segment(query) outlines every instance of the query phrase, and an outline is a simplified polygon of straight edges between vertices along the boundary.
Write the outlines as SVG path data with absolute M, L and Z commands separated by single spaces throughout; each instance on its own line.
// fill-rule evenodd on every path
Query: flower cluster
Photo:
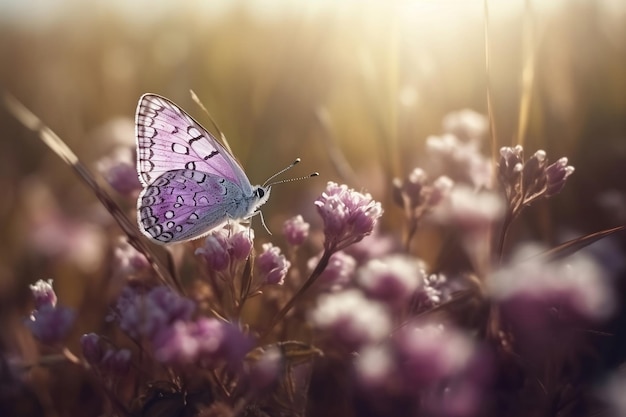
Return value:
M 498 178 L 506 196 L 512 215 L 516 215 L 523 207 L 542 197 L 550 197 L 560 192 L 565 185 L 567 179 L 574 171 L 574 167 L 568 164 L 568 159 L 564 157 L 549 165 L 546 152 L 542 150 L 536 151 L 530 159 L 524 161 L 522 145 L 518 145 L 514 147 L 501 147 L 500 152 L 500 159 L 497 166 Z
M 328 182 L 326 190 L 314 203 L 324 223 L 325 240 L 324 245 L 325 250 L 337 251 L 361 240 L 372 232 L 383 211 L 380 203 L 373 200 L 371 195 L 357 192 L 344 185 L 339 185 L 333 182 Z
M 88 373 L 105 406 L 102 412 L 123 415 L 335 415 L 463 417 L 513 415 L 568 415 L 573 387 L 579 389 L 584 378 L 572 358 L 582 358 L 592 329 L 616 311 L 616 298 L 605 270 L 592 258 L 576 252 L 598 239 L 597 235 L 574 240 L 553 248 L 524 247 L 508 250 L 510 227 L 524 206 L 559 193 L 574 170 L 564 157 L 551 164 L 542 150 L 525 161 L 522 146 L 502 148 L 497 165 L 481 152 L 488 127 L 485 117 L 470 111 L 459 111 L 444 118 L 442 135 L 426 139 L 426 158 L 403 179 L 393 179 L 383 203 L 401 205 L 406 222 L 391 217 L 382 225 L 383 204 L 371 195 L 331 181 L 310 207 L 313 219 L 302 215 L 268 216 L 272 223 L 282 220 L 282 234 L 275 243 L 268 236 L 256 243 L 253 229 L 231 220 L 223 227 L 212 230 L 199 242 L 189 242 L 153 252 L 133 236 L 110 242 L 109 289 L 90 296 L 104 300 L 101 310 L 109 313 L 100 330 L 90 328 L 80 339 L 82 358 L 64 343 L 77 316 L 72 310 L 59 306 L 50 281 L 40 281 L 31 287 L 35 309 L 24 324 L 50 356 L 42 356 L 41 365 L 66 360 Z M 134 191 L 121 155 L 117 163 L 101 164 L 108 181 L 124 195 Z M 615 405 L 624 382 L 618 378 L 607 386 L 606 402 Z M 495 190 L 490 178 L 498 178 L 501 189 Z M 401 223 L 401 233 L 391 233 Z
M 57 297 L 52 287 L 52 280 L 45 281 L 41 280 L 30 286 L 35 302 L 35 308 L 24 322 L 35 338 L 45 345 L 53 345 L 62 342 L 69 332 L 76 318 L 76 314 L 74 310 L 63 306 L 57 305 Z
M 195 254 L 203 257 L 210 272 L 215 272 L 223 271 L 235 267 L 241 262 L 246 260 L 250 254 L 254 234 L 252 229 L 239 227 L 233 222 L 232 227 L 225 227 L 212 232 L 206 236 L 203 247 L 196 249 Z

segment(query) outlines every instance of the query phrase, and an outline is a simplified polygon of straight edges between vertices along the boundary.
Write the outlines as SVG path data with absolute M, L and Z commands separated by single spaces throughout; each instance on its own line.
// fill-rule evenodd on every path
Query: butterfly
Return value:
M 154 94 L 144 94 L 139 101 L 136 114 L 137 170 L 143 189 L 138 198 L 137 208 L 139 229 L 147 237 L 159 244 L 166 244 L 199 238 L 230 220 L 248 219 L 257 213 L 258 208 L 269 200 L 271 185 L 252 185 L 236 159 L 204 128 L 182 109 L 170 100 Z

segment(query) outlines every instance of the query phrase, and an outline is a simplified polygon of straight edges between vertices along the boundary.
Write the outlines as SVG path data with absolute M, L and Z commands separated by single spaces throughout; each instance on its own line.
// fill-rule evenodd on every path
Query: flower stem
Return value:
M 335 251 L 332 247 L 325 250 L 320 260 L 311 274 L 304 283 L 285 305 L 274 317 L 265 331 L 261 336 L 261 340 L 265 339 L 276 325 L 281 321 L 303 295 L 315 282 L 328 265 L 330 258 Z

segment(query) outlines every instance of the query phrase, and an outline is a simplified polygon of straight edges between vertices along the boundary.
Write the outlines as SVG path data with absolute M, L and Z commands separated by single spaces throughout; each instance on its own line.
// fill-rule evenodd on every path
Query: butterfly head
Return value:
M 270 194 L 271 190 L 271 186 L 256 186 L 254 192 L 254 194 L 257 198 L 257 207 L 261 206 L 262 205 L 268 201 Z

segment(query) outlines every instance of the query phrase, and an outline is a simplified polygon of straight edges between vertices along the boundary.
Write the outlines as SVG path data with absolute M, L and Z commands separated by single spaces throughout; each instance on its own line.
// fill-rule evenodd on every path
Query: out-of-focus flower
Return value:
M 128 278 L 135 277 L 143 273 L 151 270 L 149 262 L 143 254 L 138 251 L 124 238 L 119 238 L 113 252 L 113 258 L 115 274 L 121 277 Z
M 262 390 L 272 385 L 278 379 L 281 374 L 283 366 L 283 357 L 280 351 L 277 347 L 273 346 L 264 351 L 258 360 L 250 364 L 247 370 L 247 376 L 250 383 L 253 387 L 259 390 Z
M 130 369 L 132 353 L 127 349 L 109 349 L 104 352 L 99 365 L 100 370 L 110 375 L 122 376 L 126 374 Z
M 226 269 L 231 265 L 233 261 L 243 261 L 249 256 L 252 246 L 252 242 L 254 237 L 253 230 L 233 223 L 210 233 L 206 238 L 202 247 L 196 249 L 195 254 L 203 257 L 211 271 L 222 271 Z
M 270 243 L 262 244 L 263 251 L 257 258 L 256 265 L 260 274 L 260 278 L 263 283 L 273 285 L 275 284 L 282 285 L 287 274 L 288 270 L 291 265 L 281 253 L 280 248 L 274 246 Z
M 137 340 L 143 337 L 152 338 L 164 328 L 179 320 L 189 320 L 195 308 L 194 302 L 179 295 L 166 286 L 158 286 L 145 293 L 140 292 L 130 287 L 125 287 L 118 299 L 115 310 L 114 316 L 119 322 L 120 328 L 132 338 Z
M 457 136 L 448 133 L 440 136 L 429 136 L 426 140 L 426 151 L 429 155 L 428 162 L 429 163 L 428 170 L 432 175 L 445 175 L 449 177 L 456 183 L 464 183 L 470 185 L 475 188 L 491 188 L 492 180 L 492 165 L 490 160 L 482 154 L 480 149 L 481 145 L 478 141 L 471 141 L 463 142 Z
M 47 304 L 32 312 L 30 317 L 25 320 L 25 324 L 29 329 L 35 338 L 45 345 L 52 345 L 61 342 L 69 332 L 76 318 L 76 314 L 74 310 L 63 306 L 54 306 Z
M 481 114 L 469 109 L 466 109 L 449 113 L 443 118 L 443 128 L 446 133 L 450 133 L 454 135 L 462 141 L 479 141 L 485 138 L 489 128 L 487 118 Z
M 325 239 L 324 246 L 325 250 L 340 250 L 363 239 L 367 235 L 371 234 L 378 220 L 383 212 L 380 203 L 373 200 L 370 194 L 363 194 L 350 189 L 345 185 L 339 185 L 333 182 L 328 182 L 326 190 L 315 202 L 318 212 L 323 219 Z
M 356 260 L 351 256 L 342 251 L 334 252 L 329 260 L 328 265 L 321 274 L 318 279 L 319 282 L 326 287 L 336 290 L 344 287 L 352 281 L 356 268 Z M 312 272 L 320 260 L 322 255 L 321 254 L 310 259 L 307 266 Z
M 350 289 L 334 293 L 323 294 L 319 297 L 317 307 L 310 313 L 310 320 L 314 327 L 329 333 L 332 341 L 337 342 L 349 349 L 354 349 L 361 345 L 380 341 L 388 335 L 391 329 L 391 320 L 388 311 L 384 305 L 376 301 L 367 299 L 361 291 L 356 289 Z
M 435 212 L 435 217 L 440 223 L 456 225 L 467 231 L 479 231 L 484 230 L 493 224 L 493 222 L 501 218 L 504 213 L 504 201 L 497 194 L 487 191 L 477 192 L 465 186 L 459 186 L 454 188 L 446 202 L 437 208 Z
M 428 307 L 435 307 L 448 299 L 449 297 L 446 286 L 448 281 L 446 276 L 440 273 L 438 274 L 429 274 L 424 277 L 424 283 L 419 292 L 421 303 Z
M 418 288 L 422 285 L 425 274 L 423 262 L 407 256 L 399 255 L 393 255 L 385 258 L 371 260 L 359 269 L 357 275 L 357 282 L 365 291 L 370 297 L 381 300 L 391 305 L 402 305 L 414 295 Z
M 42 280 L 38 280 L 35 284 L 30 285 L 30 288 L 35 301 L 35 309 L 41 308 L 44 306 L 48 306 L 55 307 L 57 302 L 57 297 L 52 286 L 52 281 L 51 279 L 47 281 Z
M 415 168 L 404 181 L 396 177 L 393 181 L 393 195 L 395 202 L 405 210 L 405 214 L 408 220 L 416 223 L 426 214 L 447 197 L 454 184 L 452 180 L 445 176 L 438 177 L 431 185 L 425 172 L 420 168 Z
M 414 325 L 408 325 L 401 328 L 394 336 L 394 345 L 398 355 L 398 359 L 404 379 L 414 388 L 421 388 L 435 384 L 462 372 L 469 364 L 475 352 L 475 346 L 469 337 L 457 331 L 439 325 L 427 324 L 418 326 Z
M 305 241 L 309 234 L 310 224 L 304 221 L 302 215 L 297 215 L 284 222 L 283 227 L 283 233 L 286 239 L 287 243 L 293 246 L 299 246 Z
M 36 283 L 30 286 L 31 291 L 35 300 L 35 309 L 28 318 L 23 321 L 26 327 L 30 330 L 34 337 L 44 344 L 51 345 L 61 342 L 70 330 L 76 318 L 76 314 L 74 310 L 66 307 L 57 305 L 57 297 L 52 286 L 52 280 L 38 280 Z
M 499 304 L 504 318 L 516 329 L 520 343 L 535 349 L 548 345 L 557 346 L 563 344 L 571 324 L 581 320 L 604 320 L 614 309 L 614 300 L 605 275 L 598 265 L 589 258 L 579 254 L 567 258 L 567 262 L 557 261 L 548 263 L 537 258 L 529 260 L 529 253 L 536 253 L 538 248 L 529 246 L 520 249 L 509 266 L 494 273 L 487 282 L 487 289 L 492 298 Z
M 360 241 L 355 243 L 344 249 L 345 253 L 351 256 L 356 260 L 357 264 L 361 264 L 371 259 L 381 257 L 392 252 L 398 248 L 399 244 L 395 237 L 389 234 L 384 235 L 379 232 L 379 228 L 377 226 L 370 235 L 365 237 Z
M 354 363 L 357 382 L 364 394 L 363 399 L 376 407 L 393 410 L 399 402 L 404 410 L 415 410 L 410 415 L 418 415 L 417 410 L 435 416 L 474 416 L 481 403 L 482 390 L 490 375 L 488 363 L 482 360 L 474 342 L 469 336 L 452 328 L 434 324 L 408 323 L 396 331 L 392 337 L 380 343 L 363 347 Z
M 364 347 L 359 353 L 355 361 L 355 366 L 357 381 L 365 388 L 371 390 L 376 390 L 386 385 L 395 377 L 396 367 L 395 356 L 386 345 L 377 344 Z
M 101 345 L 101 337 L 95 333 L 83 334 L 80 339 L 80 343 L 83 353 L 83 355 L 88 363 L 93 366 L 99 364 L 103 357 L 104 353 L 103 349 Z
M 134 148 L 124 146 L 116 148 L 109 156 L 104 157 L 98 161 L 97 166 L 98 171 L 102 174 L 104 178 L 111 187 L 122 195 L 131 195 L 141 189 L 141 185 L 136 170 L 136 162 L 134 152 Z
M 196 321 L 190 322 L 179 321 L 161 331 L 155 338 L 153 344 L 156 358 L 162 362 L 172 364 L 197 364 L 209 366 L 221 361 L 235 367 L 239 365 L 252 345 L 251 340 L 232 324 L 222 322 L 213 318 L 201 318 Z

